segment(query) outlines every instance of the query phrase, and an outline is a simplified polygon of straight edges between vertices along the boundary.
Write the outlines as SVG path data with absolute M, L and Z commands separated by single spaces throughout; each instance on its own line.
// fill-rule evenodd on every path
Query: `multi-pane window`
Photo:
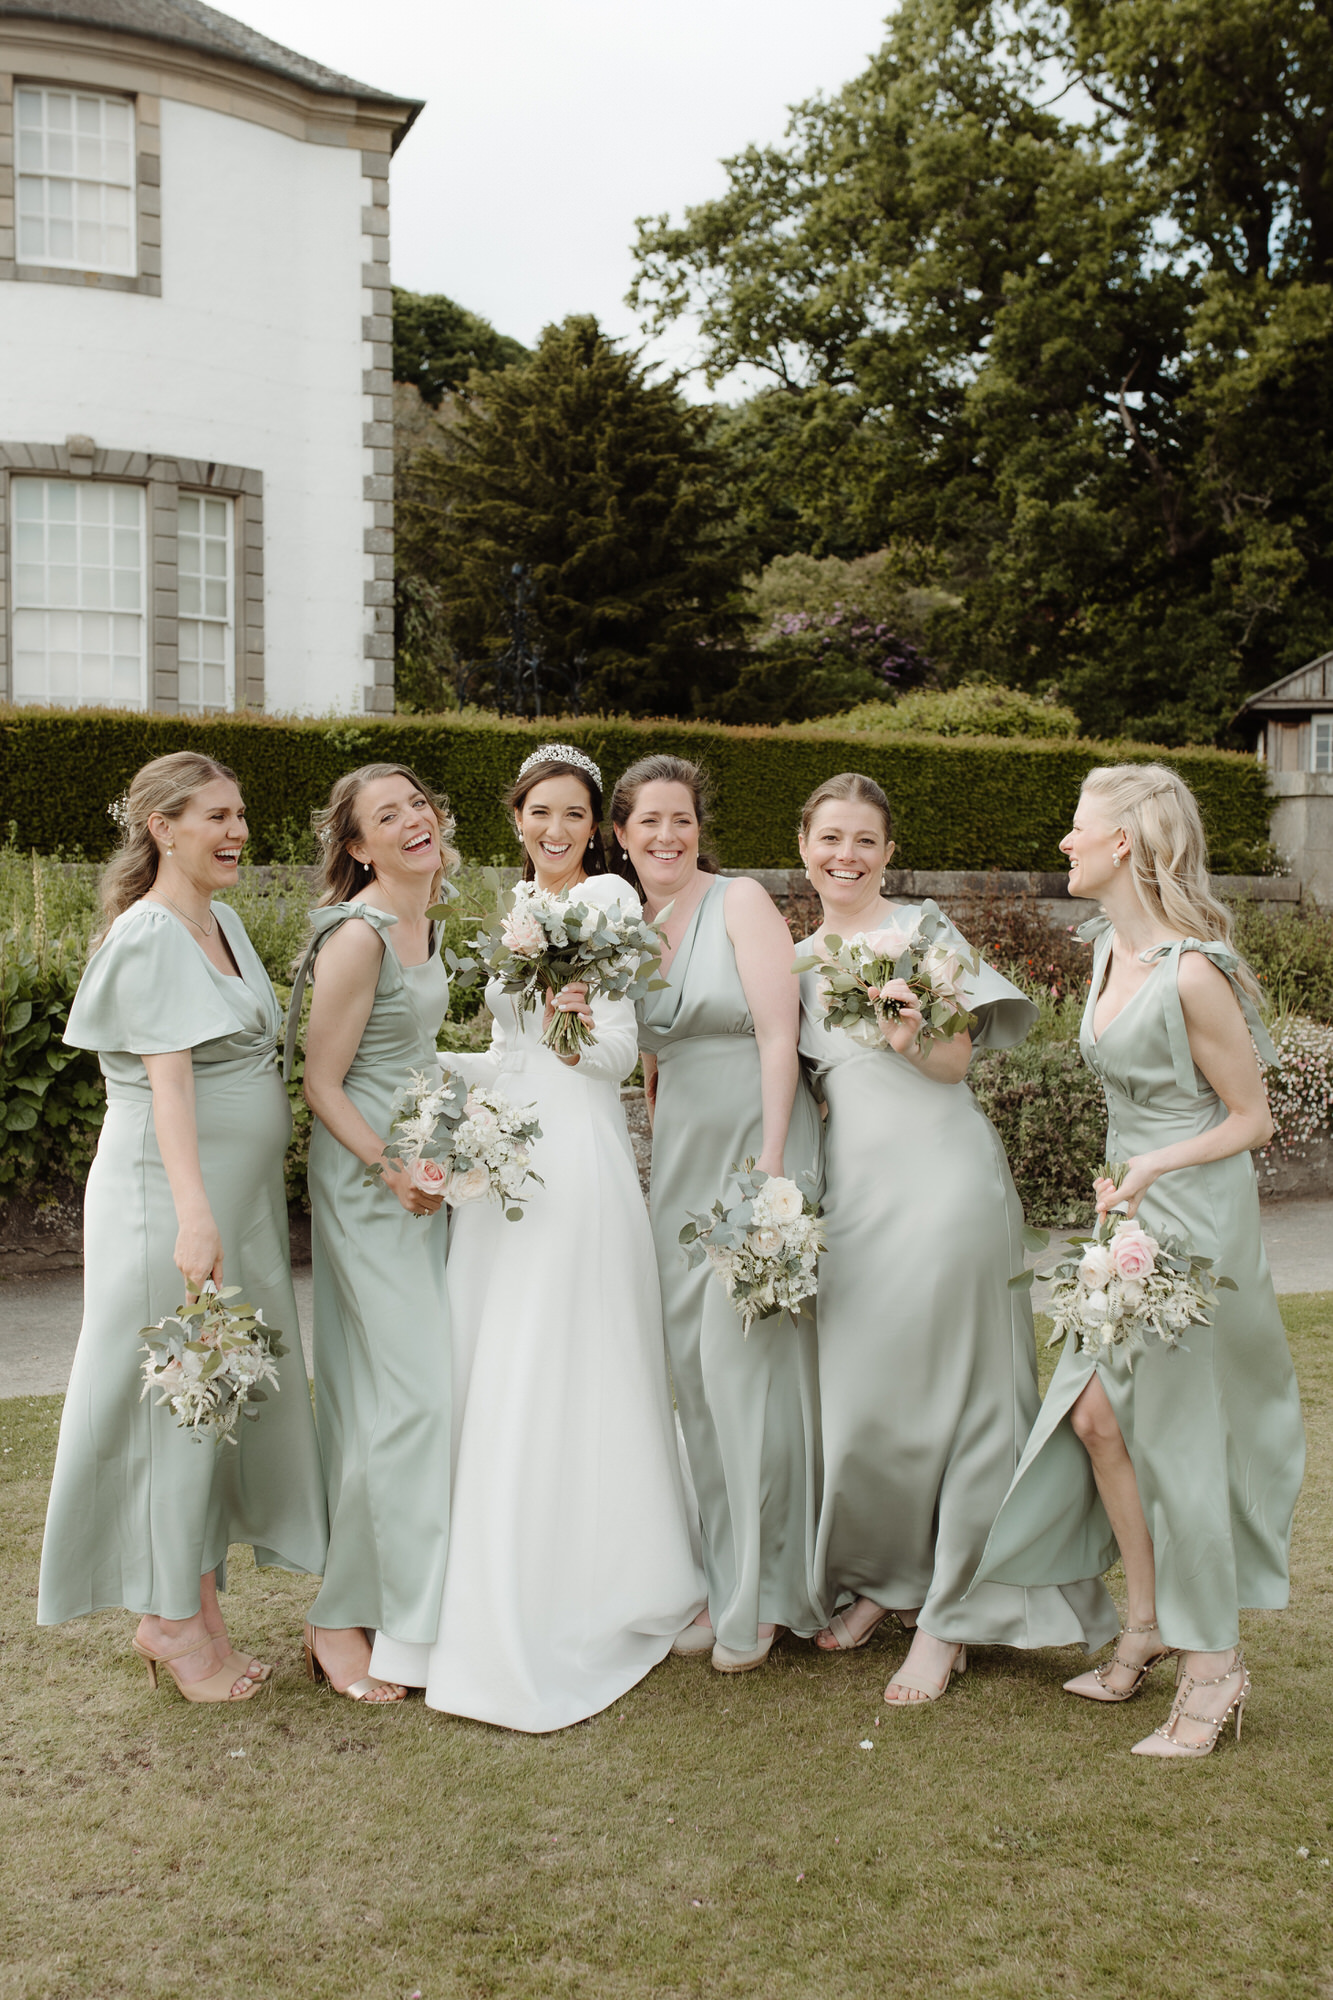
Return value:
M 14 698 L 18 702 L 146 706 L 145 559 L 145 497 L 142 487 L 80 480 L 25 478 L 12 480 L 13 622 Z
M 1333 774 L 1333 716 L 1315 716 L 1312 721 L 1312 770 L 1317 773 Z
M 24 84 L 15 89 L 17 262 L 135 275 L 134 110 L 127 99 Z
M 178 702 L 180 709 L 199 711 L 232 706 L 234 688 L 234 617 L 233 502 L 228 499 L 181 493 L 178 504 L 178 664 Z

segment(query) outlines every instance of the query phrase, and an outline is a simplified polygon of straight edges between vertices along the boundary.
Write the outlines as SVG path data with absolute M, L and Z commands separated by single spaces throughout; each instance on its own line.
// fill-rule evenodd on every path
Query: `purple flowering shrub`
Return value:
M 873 674 L 891 697 L 926 684 L 933 679 L 932 663 L 919 649 L 896 634 L 891 625 L 855 605 L 838 603 L 830 611 L 781 611 L 772 618 L 767 643 L 786 641 L 811 654 L 813 663 L 819 667 L 848 666 Z

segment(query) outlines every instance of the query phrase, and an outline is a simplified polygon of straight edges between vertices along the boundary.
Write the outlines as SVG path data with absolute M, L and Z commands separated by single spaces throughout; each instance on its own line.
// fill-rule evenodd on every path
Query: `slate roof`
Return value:
M 267 38 L 249 26 L 197 0 L 0 0 L 0 18 L 24 18 L 121 32 L 221 56 L 303 85 L 312 90 L 387 106 L 399 105 L 409 112 L 404 131 L 421 107 L 421 102 L 377 89 L 330 69 Z

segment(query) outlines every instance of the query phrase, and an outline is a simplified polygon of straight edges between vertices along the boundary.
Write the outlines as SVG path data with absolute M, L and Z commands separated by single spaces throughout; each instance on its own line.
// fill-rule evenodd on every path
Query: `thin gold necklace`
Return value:
M 163 900 L 185 920 L 201 931 L 202 935 L 206 938 L 211 938 L 216 930 L 216 920 L 215 916 L 210 916 L 210 923 L 207 929 L 178 906 L 164 892 L 160 892 Z

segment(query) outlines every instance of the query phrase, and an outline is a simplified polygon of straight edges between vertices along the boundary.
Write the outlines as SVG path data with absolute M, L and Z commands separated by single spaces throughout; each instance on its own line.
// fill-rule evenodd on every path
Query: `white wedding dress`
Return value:
M 570 1068 L 541 1044 L 542 1010 L 524 1012 L 492 981 L 485 996 L 495 1024 L 488 1054 L 446 1058 L 472 1081 L 496 1085 L 517 1104 L 534 1104 L 541 1127 L 532 1166 L 543 1179 L 514 1223 L 491 1200 L 463 1205 L 450 1216 L 448 1283 L 453 1329 L 453 1473 L 450 1536 L 439 1631 L 433 1647 L 376 1638 L 370 1671 L 385 1679 L 423 1688 L 430 1707 L 531 1733 L 563 1728 L 606 1708 L 656 1666 L 705 1602 L 704 1580 L 694 1551 L 669 1387 L 653 1241 L 619 1097 L 619 1085 L 638 1059 L 635 1012 L 629 1001 L 594 1002 L 597 1042 Z M 578 886 L 577 897 L 609 905 L 634 893 L 620 878 L 601 875 Z

